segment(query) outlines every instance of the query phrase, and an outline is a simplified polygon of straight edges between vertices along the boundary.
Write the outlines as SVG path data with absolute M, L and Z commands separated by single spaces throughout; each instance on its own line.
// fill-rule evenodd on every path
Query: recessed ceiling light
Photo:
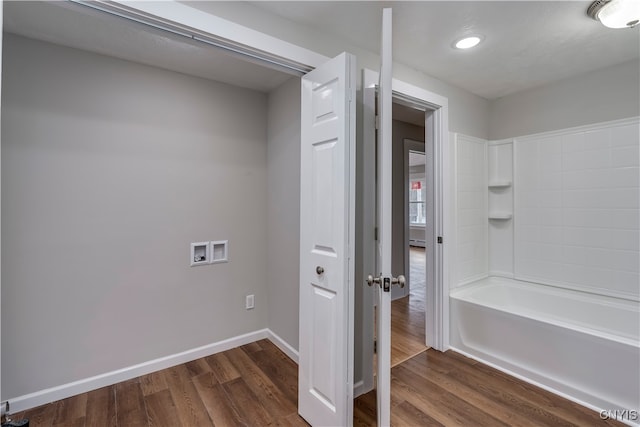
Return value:
M 457 49 L 468 49 L 473 47 L 479 44 L 482 40 L 483 39 L 479 36 L 468 36 L 463 38 L 456 41 L 454 45 Z

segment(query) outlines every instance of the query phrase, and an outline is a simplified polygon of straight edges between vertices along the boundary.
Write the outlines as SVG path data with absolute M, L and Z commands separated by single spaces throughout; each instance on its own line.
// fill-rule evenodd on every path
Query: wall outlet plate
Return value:
M 249 295 L 247 295 L 245 299 L 245 308 L 248 310 L 253 309 L 255 306 L 255 299 L 253 294 Z

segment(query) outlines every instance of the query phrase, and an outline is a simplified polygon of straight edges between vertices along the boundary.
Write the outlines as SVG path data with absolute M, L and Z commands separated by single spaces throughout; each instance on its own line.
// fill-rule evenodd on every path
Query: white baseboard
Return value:
M 354 390 L 353 394 L 354 398 L 356 398 L 372 390 L 366 388 L 363 380 L 360 380 L 354 384 Z
M 275 345 L 284 353 L 297 364 L 299 360 L 298 351 L 285 341 L 279 336 L 269 329 L 268 330 L 268 339 Z
M 290 357 L 294 356 L 297 363 L 297 352 L 268 329 L 262 329 L 182 352 L 114 371 L 36 392 L 14 398 L 8 399 L 13 414 L 45 404 L 131 379 L 136 377 L 184 363 L 267 338 L 271 340 Z M 293 351 L 291 356 L 287 351 Z

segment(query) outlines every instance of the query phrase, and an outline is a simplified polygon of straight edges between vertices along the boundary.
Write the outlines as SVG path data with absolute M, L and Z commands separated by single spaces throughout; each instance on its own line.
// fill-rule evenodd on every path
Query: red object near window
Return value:
M 411 189 L 414 190 L 420 190 L 421 188 L 421 182 L 419 181 L 415 181 L 411 182 Z

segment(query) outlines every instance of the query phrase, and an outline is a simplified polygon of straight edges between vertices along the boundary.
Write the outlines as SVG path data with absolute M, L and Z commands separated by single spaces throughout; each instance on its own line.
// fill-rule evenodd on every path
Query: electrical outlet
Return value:
M 251 295 L 247 295 L 245 299 L 245 307 L 248 311 L 249 310 L 254 308 L 254 296 L 252 293 Z

